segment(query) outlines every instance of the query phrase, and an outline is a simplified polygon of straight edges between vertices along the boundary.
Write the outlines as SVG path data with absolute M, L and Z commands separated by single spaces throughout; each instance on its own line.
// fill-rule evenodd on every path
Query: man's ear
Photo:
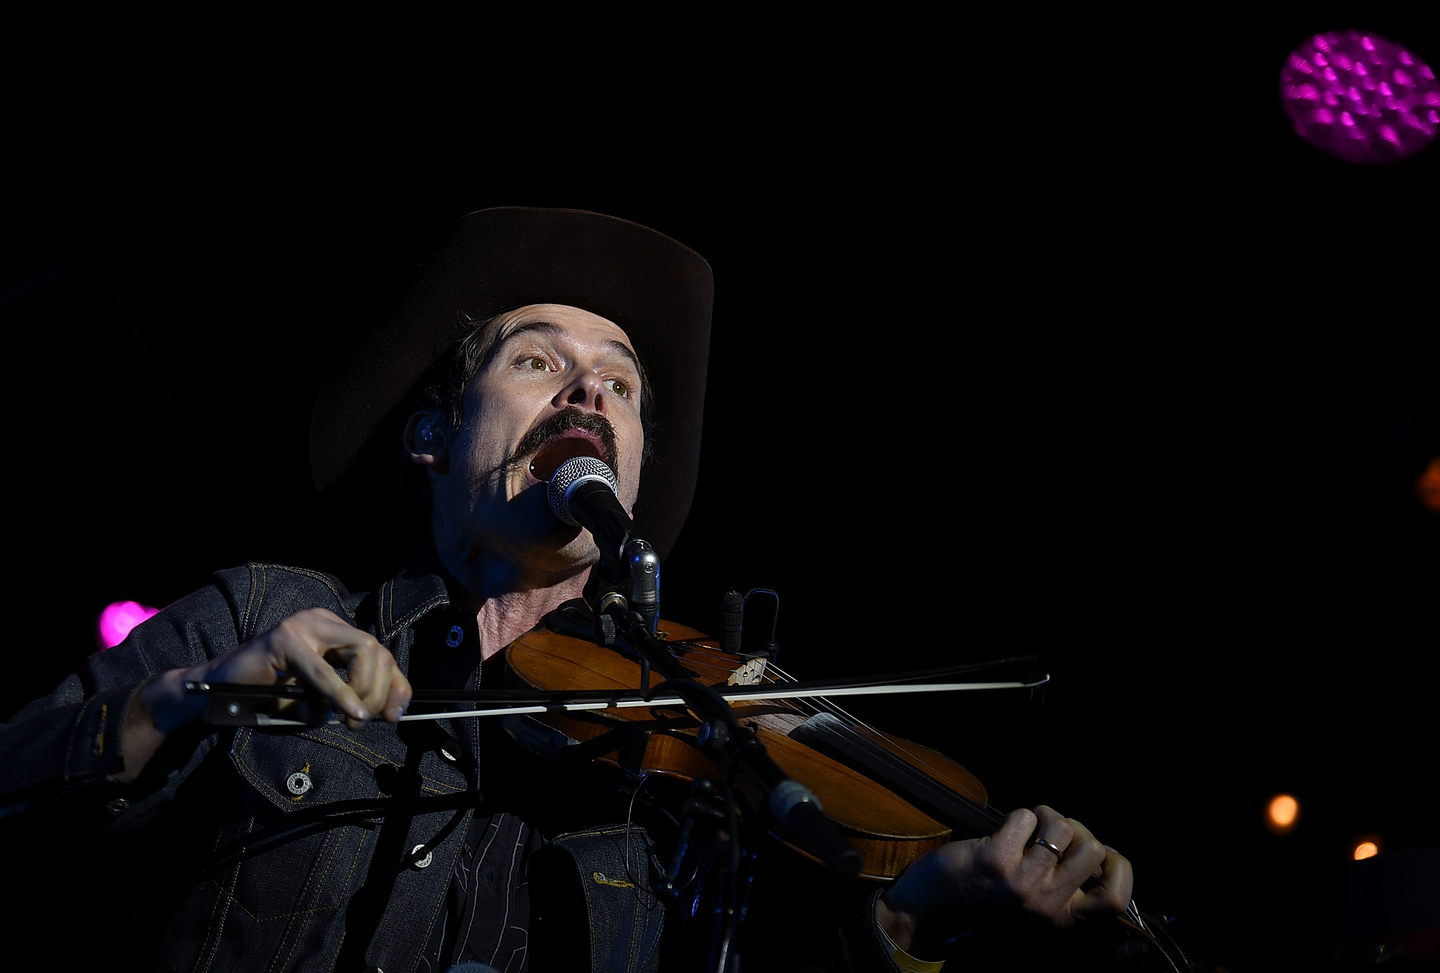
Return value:
M 436 473 L 443 474 L 448 473 L 448 427 L 438 411 L 433 409 L 416 412 L 407 422 L 402 439 L 404 448 L 414 463 L 431 467 Z

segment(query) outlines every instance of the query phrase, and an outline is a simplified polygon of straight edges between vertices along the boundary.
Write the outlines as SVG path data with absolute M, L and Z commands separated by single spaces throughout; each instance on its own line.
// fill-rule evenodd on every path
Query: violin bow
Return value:
M 1022 657 L 855 679 L 830 679 L 712 687 L 728 701 L 766 701 L 783 699 L 1034 688 L 1050 681 L 1048 673 L 1031 678 L 984 681 L 953 681 L 952 677 L 1034 661 L 1034 657 Z M 685 708 L 685 702 L 677 695 L 647 697 L 638 690 L 557 691 L 539 690 L 459 691 L 415 691 L 411 703 L 470 707 L 401 715 L 404 721 L 595 711 L 632 708 Z M 183 685 L 187 692 L 208 697 L 205 721 L 211 725 L 275 727 L 317 725 L 312 721 L 290 719 L 265 713 L 261 707 L 275 700 L 314 701 L 314 692 L 300 685 L 259 686 L 191 681 Z M 339 722 L 337 717 L 324 722 Z

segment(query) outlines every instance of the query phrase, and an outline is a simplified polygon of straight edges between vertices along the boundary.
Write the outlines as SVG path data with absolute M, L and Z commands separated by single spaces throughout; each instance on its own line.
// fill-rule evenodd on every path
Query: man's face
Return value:
M 448 530 L 467 552 L 497 554 L 523 569 L 564 571 L 593 563 L 597 556 L 590 535 L 553 517 L 545 499 L 545 482 L 560 462 L 575 455 L 595 455 L 612 464 L 618 477 L 620 502 L 630 511 L 636 499 L 644 441 L 640 409 L 640 375 L 629 339 L 617 325 L 591 312 L 565 305 L 530 305 L 500 316 L 493 350 L 464 395 L 464 421 L 449 445 L 447 474 L 436 487 L 437 512 L 449 523 L 437 522 L 437 530 Z

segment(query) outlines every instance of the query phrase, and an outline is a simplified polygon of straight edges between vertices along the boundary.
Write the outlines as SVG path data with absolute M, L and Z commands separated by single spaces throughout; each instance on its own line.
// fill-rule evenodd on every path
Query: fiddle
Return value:
M 931 781 L 969 807 L 987 807 L 984 786 L 961 765 L 934 751 L 851 723 L 826 710 L 814 715 L 793 700 L 757 699 L 732 702 L 736 717 L 754 735 L 787 777 L 800 781 L 814 793 L 826 813 L 862 855 L 861 877 L 890 881 L 918 857 L 950 840 L 955 831 L 865 772 L 845 762 L 844 748 L 833 747 L 825 732 L 841 725 L 901 761 L 913 761 Z M 701 721 L 677 707 L 649 707 L 550 714 L 536 718 L 568 739 L 590 744 L 590 755 L 624 767 L 628 772 L 693 781 L 716 773 L 711 761 L 694 743 Z M 616 652 L 598 651 L 592 643 L 543 627 L 521 637 L 506 650 L 507 667 L 517 685 L 534 690 L 568 689 L 580 685 L 594 689 L 633 690 L 639 679 L 640 664 Z M 718 643 L 687 627 L 663 620 L 658 629 L 676 652 L 677 661 L 706 685 L 773 685 L 782 681 L 767 663 L 722 653 Z
M 922 855 L 957 837 L 977 837 L 994 833 L 1006 816 L 989 805 L 985 786 L 957 762 L 936 751 L 867 726 L 822 698 L 814 705 L 771 699 L 734 701 L 735 718 L 752 733 L 788 777 L 802 782 L 815 794 L 828 817 L 861 855 L 860 877 L 889 883 Z M 714 767 L 695 742 L 703 724 L 691 713 L 673 706 L 546 715 L 537 718 L 568 743 L 580 743 L 590 757 L 613 763 L 630 773 L 695 781 L 715 774 Z M 550 627 L 528 632 L 506 650 L 507 667 L 516 683 L 532 689 L 556 689 L 572 685 L 623 690 L 635 687 L 641 666 L 617 652 L 598 651 L 592 642 L 557 631 L 553 617 Z M 713 685 L 775 684 L 789 679 L 766 661 L 727 654 L 697 630 L 662 620 L 657 633 L 672 650 L 677 662 L 703 682 Z M 1162 923 L 1141 913 L 1132 901 L 1118 922 L 1143 945 L 1137 951 L 1173 973 L 1192 968 Z

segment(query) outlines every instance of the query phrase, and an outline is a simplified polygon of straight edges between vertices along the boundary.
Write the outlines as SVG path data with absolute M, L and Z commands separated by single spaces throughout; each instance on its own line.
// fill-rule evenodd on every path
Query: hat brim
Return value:
M 379 425 L 410 395 L 418 379 L 466 329 L 466 320 L 484 319 L 519 305 L 550 303 L 576 306 L 611 320 L 626 332 L 646 367 L 657 422 L 651 461 L 643 471 L 635 514 L 637 533 L 650 541 L 664 558 L 680 532 L 692 501 L 698 468 L 713 296 L 713 273 L 705 260 L 682 244 L 652 229 L 614 217 L 577 210 L 508 207 L 477 211 L 462 218 L 370 332 L 347 349 L 322 385 L 312 417 L 310 436 L 312 476 L 322 492 L 352 467 Z

